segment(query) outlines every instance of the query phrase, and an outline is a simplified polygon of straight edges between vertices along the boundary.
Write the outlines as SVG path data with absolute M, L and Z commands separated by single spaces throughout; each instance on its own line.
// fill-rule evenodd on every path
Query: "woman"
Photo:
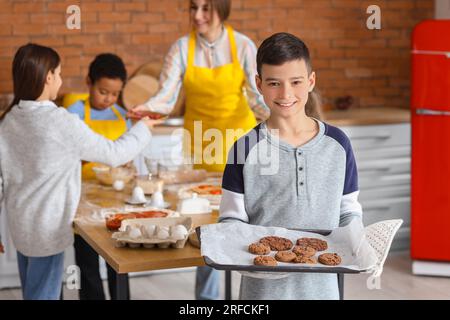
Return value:
M 158 93 L 144 104 L 136 107 L 132 111 L 140 111 L 149 110 L 164 113 L 168 113 L 173 109 L 182 85 L 186 94 L 185 127 L 190 134 L 190 140 L 186 146 L 191 148 L 187 155 L 192 156 L 197 168 L 203 168 L 209 171 L 223 172 L 229 147 L 238 138 L 256 125 L 256 117 L 263 120 L 268 117 L 268 110 L 256 89 L 254 81 L 256 69 L 256 46 L 249 38 L 235 31 L 229 26 L 223 24 L 230 14 L 231 0 L 190 0 L 190 18 L 193 28 L 192 32 L 176 41 L 166 57 L 160 80 L 160 89 Z M 212 148 L 206 148 L 210 142 L 202 135 L 209 129 L 218 129 L 225 139 L 226 129 L 236 129 L 242 131 L 227 145 L 223 142 L 211 156 L 206 153 Z M 196 129 L 194 137 L 194 125 L 200 126 L 200 122 L 193 123 L 200 120 L 202 130 Z M 193 142 L 203 141 L 201 148 Z
M 174 43 L 166 57 L 160 80 L 160 91 L 143 105 L 136 106 L 132 111 L 144 111 L 149 110 L 168 114 L 175 104 L 182 85 L 186 95 L 186 106 L 184 127 L 190 133 L 185 140 L 185 151 L 188 156 L 192 157 L 196 168 L 203 168 L 209 171 L 222 172 L 225 166 L 227 153 L 233 142 L 257 124 L 256 118 L 264 120 L 268 117 L 269 112 L 255 86 L 256 58 L 256 46 L 248 37 L 235 31 L 229 26 L 224 24 L 230 14 L 231 0 L 190 0 L 190 19 L 193 29 L 190 34 L 181 38 Z M 197 269 L 196 299 L 217 299 L 219 295 L 219 274 L 208 267 L 201 267 Z M 203 141 L 203 135 L 209 129 L 219 129 L 208 131 L 212 133 L 221 133 L 223 138 L 212 142 L 217 148 L 208 147 L 210 141 Z M 225 139 L 226 129 L 241 130 L 230 140 Z

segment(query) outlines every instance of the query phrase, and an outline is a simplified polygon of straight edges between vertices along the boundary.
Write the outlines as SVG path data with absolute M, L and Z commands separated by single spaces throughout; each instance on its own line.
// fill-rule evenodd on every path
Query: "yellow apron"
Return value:
M 125 120 L 117 109 L 112 105 L 111 109 L 116 116 L 118 120 L 91 120 L 91 109 L 89 99 L 86 98 L 84 112 L 85 110 L 85 117 L 84 121 L 93 131 L 103 136 L 108 139 L 113 140 L 117 139 L 127 131 L 127 126 Z M 85 163 L 82 168 L 82 179 L 91 179 L 95 178 L 95 174 L 92 169 L 97 163 Z
M 189 131 L 190 135 L 185 137 L 184 146 L 186 155 L 193 158 L 195 168 L 201 168 L 211 171 L 220 172 L 224 170 L 228 151 L 234 142 L 257 124 L 255 117 L 249 106 L 243 91 L 244 85 L 246 80 L 244 71 L 239 64 L 233 30 L 230 26 L 226 26 L 229 37 L 231 52 L 232 62 L 228 64 L 215 68 L 200 67 L 194 66 L 194 62 L 196 42 L 196 31 L 191 32 L 188 44 L 187 66 L 183 82 L 186 95 L 186 110 L 184 127 Z M 237 131 L 229 131 L 227 136 L 227 129 L 241 129 Z

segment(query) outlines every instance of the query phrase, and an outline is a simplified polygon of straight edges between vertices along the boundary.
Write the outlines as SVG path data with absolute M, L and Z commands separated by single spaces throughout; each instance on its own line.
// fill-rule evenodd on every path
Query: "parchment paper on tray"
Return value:
M 364 233 L 364 229 L 360 221 L 354 220 L 347 226 L 338 228 L 325 236 L 317 233 L 307 232 L 276 227 L 264 227 L 238 222 L 213 224 L 202 226 L 200 230 L 201 253 L 204 257 L 206 264 L 220 270 L 236 270 L 246 275 L 258 277 L 277 277 L 277 273 L 282 273 L 278 277 L 284 276 L 292 272 L 352 273 L 369 272 L 374 268 L 377 262 L 377 257 L 373 249 L 367 241 Z M 339 266 L 328 266 L 318 263 L 313 265 L 309 264 L 285 263 L 279 261 L 277 267 L 261 266 L 253 265 L 254 254 L 248 253 L 248 245 L 266 236 L 278 236 L 290 239 L 294 244 L 298 238 L 309 237 L 322 239 L 328 242 L 328 249 L 317 253 L 316 256 L 323 253 L 338 253 L 343 260 Z M 269 255 L 274 256 L 273 250 Z

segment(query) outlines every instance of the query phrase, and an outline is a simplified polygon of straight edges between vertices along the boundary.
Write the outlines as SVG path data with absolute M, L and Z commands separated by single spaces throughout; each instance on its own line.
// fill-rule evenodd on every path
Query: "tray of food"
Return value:
M 212 184 L 204 183 L 202 184 L 197 184 L 183 187 L 179 189 L 178 193 L 178 197 L 181 199 L 191 198 L 195 192 L 199 197 L 208 199 L 212 205 L 219 205 L 221 200 L 222 192 L 222 187 L 218 184 Z
M 374 251 L 365 239 L 364 228 L 353 222 L 347 226 L 330 231 L 318 230 L 297 230 L 275 227 L 264 227 L 237 222 L 235 223 L 223 223 L 208 225 L 197 228 L 197 233 L 200 239 L 202 255 L 207 265 L 220 270 L 236 270 L 247 276 L 262 278 L 279 278 L 288 275 L 293 272 L 349 273 L 370 272 L 378 261 Z M 226 241 L 227 246 L 223 246 Z
M 141 209 L 136 209 L 132 211 L 116 212 L 109 213 L 105 214 L 105 223 L 108 230 L 115 231 L 119 229 L 124 221 L 132 219 L 153 218 L 169 218 L 178 217 L 181 215 L 177 212 L 172 210 L 166 209 L 159 209 L 150 207 L 146 207 Z
M 118 231 L 112 234 L 112 238 L 116 240 L 116 247 L 123 247 L 128 246 L 132 248 L 144 247 L 147 248 L 167 248 L 171 247 L 180 249 L 184 247 L 192 229 L 192 219 L 189 217 L 176 217 L 172 218 L 147 218 L 127 220 L 123 221 L 121 226 Z

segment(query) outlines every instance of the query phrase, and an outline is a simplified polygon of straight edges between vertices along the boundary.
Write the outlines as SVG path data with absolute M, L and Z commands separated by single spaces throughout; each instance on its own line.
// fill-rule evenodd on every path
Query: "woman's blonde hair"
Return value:
M 312 117 L 316 119 L 321 120 L 323 119 L 322 108 L 322 99 L 320 93 L 318 92 L 314 89 L 313 91 L 309 93 L 308 100 L 305 106 L 305 114 L 310 117 Z

